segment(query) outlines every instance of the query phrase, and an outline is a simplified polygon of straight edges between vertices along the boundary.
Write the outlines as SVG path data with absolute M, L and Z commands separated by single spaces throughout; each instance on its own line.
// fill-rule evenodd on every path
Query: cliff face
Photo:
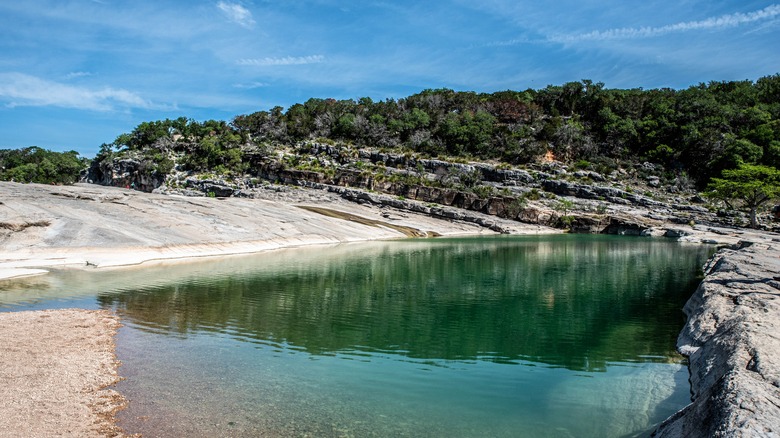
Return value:
M 150 192 L 161 185 L 165 180 L 165 175 L 149 169 L 150 165 L 142 160 L 130 158 L 121 159 L 101 161 L 95 160 L 88 169 L 84 179 L 89 182 L 102 185 L 126 188 L 134 188 L 141 191 Z
M 684 308 L 689 320 L 678 338 L 678 347 L 681 353 L 689 356 L 692 403 L 662 424 L 652 435 L 659 437 L 751 437 L 780 435 L 780 304 L 780 243 L 774 242 L 742 243 L 739 249 L 720 250 L 706 266 L 706 277 Z

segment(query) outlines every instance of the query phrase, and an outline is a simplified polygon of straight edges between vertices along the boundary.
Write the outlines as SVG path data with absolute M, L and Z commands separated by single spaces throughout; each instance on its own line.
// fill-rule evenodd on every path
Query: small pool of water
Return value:
M 689 402 L 689 387 L 684 359 L 675 353 L 675 339 L 685 320 L 681 308 L 698 282 L 696 275 L 713 248 L 654 239 L 565 235 L 537 237 L 506 237 L 394 241 L 277 251 L 253 256 L 97 272 L 63 271 L 4 284 L 0 294 L 0 311 L 66 307 L 105 308 L 117 312 L 124 325 L 116 339 L 121 375 L 127 378 L 116 387 L 131 400 L 129 407 L 118 416 L 125 431 L 151 437 L 208 436 L 431 436 L 452 437 L 507 436 L 614 437 L 645 435 L 658 423 Z

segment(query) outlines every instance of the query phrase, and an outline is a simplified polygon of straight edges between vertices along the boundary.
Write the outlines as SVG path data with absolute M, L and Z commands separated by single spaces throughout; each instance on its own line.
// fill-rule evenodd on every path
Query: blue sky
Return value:
M 305 0 L 36 0 L 14 1 L 0 1 L 0 148 L 16 148 L 34 145 L 58 151 L 75 150 L 91 158 L 101 146 L 144 121 L 180 117 L 230 120 L 233 116 L 304 101 L 311 97 L 345 99 L 367 96 L 377 99 L 404 97 L 430 87 L 483 92 L 546 87 L 584 78 L 604 82 L 608 88 L 682 88 L 712 80 L 754 80 L 780 71 L 780 3 L 745 0 L 563 0 L 544 2 L 523 0 L 367 1 Z

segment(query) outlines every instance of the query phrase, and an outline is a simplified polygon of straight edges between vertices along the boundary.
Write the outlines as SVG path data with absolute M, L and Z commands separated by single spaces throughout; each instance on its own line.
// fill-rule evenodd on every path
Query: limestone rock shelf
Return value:
M 722 249 L 709 262 L 705 269 L 705 278 L 684 308 L 688 321 L 678 339 L 678 350 L 689 357 L 692 403 L 662 424 L 652 435 L 658 437 L 767 437 L 780 435 L 780 243 L 773 241 L 742 242 L 738 249 Z

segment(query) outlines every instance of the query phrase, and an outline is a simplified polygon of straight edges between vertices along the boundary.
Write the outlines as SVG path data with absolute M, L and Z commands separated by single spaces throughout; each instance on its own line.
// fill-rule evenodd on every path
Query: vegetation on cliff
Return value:
M 280 107 L 235 117 L 231 123 L 220 121 L 197 122 L 183 118 L 143 123 L 130 133 L 121 135 L 105 148 L 116 150 L 136 150 L 152 146 L 158 138 L 172 136 L 185 140 L 188 145 L 177 149 L 187 153 L 185 168 L 196 169 L 238 170 L 247 163 L 242 154 L 248 143 L 265 149 L 317 139 L 391 151 L 419 153 L 424 156 L 500 161 L 515 165 L 530 163 L 546 155 L 566 163 L 574 163 L 607 173 L 623 161 L 645 161 L 663 166 L 667 171 L 687 174 L 703 189 L 711 177 L 744 163 L 780 167 L 780 74 L 753 81 L 709 82 L 678 91 L 670 89 L 606 89 L 603 84 L 587 80 L 533 90 L 488 93 L 458 92 L 448 89 L 426 90 L 406 98 L 376 102 L 366 97 L 356 100 L 312 99 L 284 110 Z

